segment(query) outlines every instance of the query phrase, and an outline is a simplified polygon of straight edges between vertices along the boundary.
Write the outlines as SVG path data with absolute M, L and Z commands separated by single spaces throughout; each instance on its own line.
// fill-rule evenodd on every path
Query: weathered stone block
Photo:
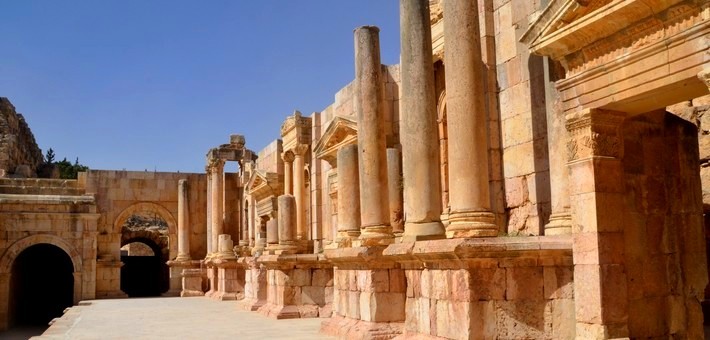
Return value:
M 325 305 L 326 301 L 325 296 L 325 287 L 313 286 L 303 286 L 301 289 L 301 304 L 312 304 L 321 306 Z
M 543 298 L 543 276 L 542 267 L 511 267 L 507 269 L 506 283 L 507 282 L 506 300 L 538 300 Z

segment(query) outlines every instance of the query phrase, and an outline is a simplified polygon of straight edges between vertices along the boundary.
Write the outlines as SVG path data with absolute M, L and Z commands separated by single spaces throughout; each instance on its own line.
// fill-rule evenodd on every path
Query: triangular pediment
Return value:
M 552 0 L 521 38 L 521 42 L 528 44 L 533 53 L 548 56 L 558 60 L 589 45 L 598 40 L 623 30 L 639 21 L 671 6 L 682 0 Z
M 281 190 L 281 184 L 277 173 L 269 172 L 263 172 L 259 170 L 253 171 L 253 173 L 246 187 L 246 191 L 253 196 L 257 201 L 263 198 L 271 195 L 278 196 Z
M 329 162 L 334 169 L 337 165 L 337 150 L 343 146 L 355 143 L 357 142 L 357 123 L 349 118 L 339 116 L 335 116 L 326 129 L 321 138 L 316 145 L 314 150 L 317 158 L 325 160 Z

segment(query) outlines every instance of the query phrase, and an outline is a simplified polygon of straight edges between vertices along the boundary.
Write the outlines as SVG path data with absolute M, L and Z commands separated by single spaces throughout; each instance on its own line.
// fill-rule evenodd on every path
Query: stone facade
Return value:
M 7 180 L 0 202 L 0 213 L 9 220 L 5 255 L 0 260 L 0 275 L 8 275 L 14 256 L 32 243 L 52 243 L 69 253 L 81 278 L 74 298 L 121 297 L 120 247 L 133 238 L 120 228 L 129 217 L 141 212 L 159 216 L 167 225 L 167 246 L 157 246 L 170 266 L 170 294 L 239 301 L 241 307 L 276 319 L 323 317 L 321 332 L 339 337 L 374 338 L 521 339 L 702 338 L 703 306 L 708 280 L 704 215 L 710 184 L 704 177 L 707 166 L 708 46 L 710 11 L 707 2 L 691 0 L 653 1 L 400 0 L 401 65 L 380 65 L 378 27 L 366 26 L 355 29 L 354 81 L 336 93 L 333 103 L 319 112 L 287 114 L 276 139 L 259 153 L 248 150 L 244 136 L 236 135 L 206 153 L 206 175 L 92 170 L 69 182 Z M 77 223 L 67 209 L 80 203 L 82 231 L 61 221 Z M 236 173 L 224 172 L 229 161 L 239 164 Z

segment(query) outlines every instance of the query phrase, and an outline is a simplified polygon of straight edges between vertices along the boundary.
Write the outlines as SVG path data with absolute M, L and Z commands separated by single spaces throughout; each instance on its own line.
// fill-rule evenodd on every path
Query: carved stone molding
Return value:
M 320 139 L 315 146 L 314 151 L 317 158 L 322 159 L 328 162 L 332 168 L 337 168 L 337 152 L 341 147 L 352 144 L 357 143 L 357 123 L 349 118 L 337 116 L 333 118 Z
M 286 162 L 291 163 L 293 162 L 295 157 L 293 152 L 291 151 L 286 151 L 281 154 L 281 156 L 283 161 Z
M 571 162 L 576 160 L 597 157 L 605 157 L 618 158 L 620 155 L 620 148 L 621 144 L 618 129 L 625 117 L 626 113 L 614 111 L 598 109 L 588 109 L 576 113 L 567 115 L 566 120 L 566 127 L 569 133 L 569 139 L 567 143 L 568 160 Z
M 298 144 L 311 144 L 311 131 L 312 119 L 308 117 L 303 117 L 300 111 L 295 111 L 292 116 L 287 117 L 281 127 L 281 136 L 283 140 L 283 149 L 289 149 Z

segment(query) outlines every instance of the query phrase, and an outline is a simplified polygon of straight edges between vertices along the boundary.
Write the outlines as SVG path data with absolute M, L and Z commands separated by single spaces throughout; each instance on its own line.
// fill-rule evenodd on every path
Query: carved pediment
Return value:
M 640 21 L 683 1 L 681 0 L 552 0 L 537 19 L 523 35 L 520 41 L 528 44 L 534 54 L 549 56 L 557 60 L 589 45 L 596 41 L 633 26 Z
M 258 201 L 271 196 L 275 197 L 281 194 L 283 190 L 281 181 L 277 173 L 269 172 L 264 172 L 257 170 L 252 172 L 252 174 L 246 188 L 247 192 L 251 195 Z
M 314 150 L 317 158 L 325 160 L 334 168 L 337 166 L 337 151 L 343 146 L 356 143 L 357 141 L 357 123 L 354 121 L 344 117 L 336 116 L 327 127 L 321 138 L 316 145 Z

